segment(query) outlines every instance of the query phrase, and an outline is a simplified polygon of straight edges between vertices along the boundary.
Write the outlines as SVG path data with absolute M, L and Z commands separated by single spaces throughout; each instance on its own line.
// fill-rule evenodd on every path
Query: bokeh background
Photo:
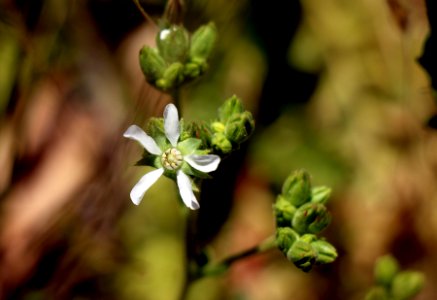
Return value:
M 416 299 L 437 299 L 437 224 L 437 132 L 432 128 L 436 107 L 429 75 L 418 62 L 430 30 L 425 0 L 339 0 L 263 1 L 187 0 L 184 23 L 191 31 L 212 19 L 218 27 L 219 39 L 207 75 L 181 90 L 183 117 L 188 120 L 209 120 L 215 118 L 217 107 L 235 93 L 255 116 L 257 128 L 252 138 L 237 152 L 223 162 L 212 180 L 205 181 L 202 187 L 201 208 L 196 216 L 196 247 L 210 246 L 217 260 L 253 246 L 275 232 L 271 206 L 285 178 L 295 169 L 304 168 L 310 171 L 314 185 L 329 185 L 334 191 L 329 206 L 334 221 L 323 234 L 338 248 L 339 258 L 332 264 L 318 267 L 304 274 L 285 259 L 279 251 L 272 251 L 234 264 L 226 275 L 199 280 L 189 289 L 189 299 L 281 300 L 292 299 L 362 299 L 372 283 L 373 264 L 380 255 L 392 253 L 404 267 L 422 271 L 426 277 L 425 287 Z M 146 299 L 157 300 L 178 299 L 184 280 L 184 235 L 176 187 L 172 181 L 162 177 L 148 192 L 140 206 L 130 203 L 129 190 L 147 169 L 133 166 L 143 151 L 137 144 L 122 138 L 123 131 L 131 124 L 145 125 L 151 116 L 161 116 L 163 107 L 172 99 L 146 84 L 138 63 L 138 51 L 144 44 L 153 45 L 157 27 L 144 20 L 131 0 L 1 0 L 0 8 L 0 299 Z M 163 14 L 164 0 L 141 0 L 143 7 L 156 21 Z

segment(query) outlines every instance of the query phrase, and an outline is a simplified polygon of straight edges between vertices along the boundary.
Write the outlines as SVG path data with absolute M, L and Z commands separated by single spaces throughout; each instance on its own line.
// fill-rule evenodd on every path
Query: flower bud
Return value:
M 325 205 L 317 203 L 311 203 L 311 202 L 303 205 L 298 208 L 295 213 L 293 217 L 292 224 L 293 228 L 300 234 L 307 233 L 312 233 L 316 234 L 320 232 L 328 226 L 331 220 L 331 217 Z
M 213 132 L 222 133 L 224 132 L 226 128 L 224 124 L 220 122 L 213 122 L 212 124 L 211 122 L 211 128 L 215 131 Z
M 312 188 L 311 201 L 311 202 L 315 203 L 319 203 L 324 204 L 328 201 L 332 191 L 331 188 L 324 186 L 320 186 Z
M 367 300 L 389 300 L 391 299 L 388 292 L 384 287 L 380 286 L 374 286 L 376 287 L 372 287 L 367 293 L 364 299 Z
M 295 207 L 287 201 L 280 195 L 279 195 L 273 207 L 275 215 L 277 226 L 291 226 L 292 222 L 292 219 L 296 210 L 296 207 Z
M 252 115 L 248 110 L 240 114 L 235 115 L 229 119 L 226 125 L 226 137 L 231 141 L 237 144 L 240 144 L 247 140 L 253 132 L 255 125 L 255 123 Z
M 156 42 L 159 53 L 162 57 L 167 63 L 181 62 L 185 62 L 188 54 L 190 44 L 188 33 L 183 26 L 172 25 L 168 28 L 165 28 L 159 31 L 156 37 Z
M 232 145 L 230 141 L 229 141 L 223 133 L 214 133 L 211 139 L 211 143 L 214 149 L 218 150 L 225 154 L 230 153 L 232 150 Z
M 217 36 L 217 31 L 214 23 L 211 22 L 206 25 L 199 27 L 193 34 L 191 38 L 191 44 L 189 52 L 190 58 L 201 58 L 207 60 L 215 44 Z
M 223 123 L 227 123 L 230 118 L 243 112 L 245 110 L 244 109 L 241 102 L 239 98 L 234 95 L 228 99 L 220 106 L 218 114 L 219 114 L 219 120 Z
M 317 240 L 311 243 L 312 246 L 315 250 L 317 252 L 316 263 L 320 264 L 324 264 L 331 263 L 336 259 L 338 255 L 336 250 L 334 246 L 328 242 L 324 240 Z
M 290 248 L 287 253 L 287 258 L 291 261 L 299 268 L 305 272 L 310 271 L 315 261 L 317 254 L 311 244 L 301 239 L 295 241 Z
M 411 271 L 405 271 L 397 274 L 394 278 L 392 282 L 391 291 L 393 298 L 397 300 L 405 300 L 410 299 L 416 295 L 423 287 L 425 279 L 423 274 L 419 272 Z
M 154 83 L 155 81 L 163 76 L 166 66 L 165 60 L 161 57 L 156 49 L 148 47 L 149 46 L 145 46 L 140 50 L 139 57 L 141 69 L 146 78 L 148 82 Z
M 381 285 L 390 286 L 396 274 L 398 273 L 399 269 L 399 265 L 395 258 L 393 256 L 389 255 L 385 255 L 385 256 L 380 257 L 377 261 L 375 265 L 374 274 L 376 283 Z
M 278 227 L 276 231 L 276 242 L 279 249 L 280 249 L 286 256 L 288 251 L 295 241 L 299 239 L 299 235 L 292 229 L 289 227 Z
M 156 85 L 159 88 L 165 91 L 174 88 L 180 84 L 183 80 L 184 79 L 183 74 L 183 65 L 180 63 L 176 62 L 172 64 L 165 70 L 165 71 L 161 79 L 157 80 Z
M 305 203 L 309 201 L 311 196 L 311 188 L 310 175 L 306 171 L 302 170 L 297 170 L 287 178 L 283 185 L 282 190 L 282 194 L 286 200 L 295 206 L 298 207 Z
M 189 78 L 194 79 L 200 76 L 202 72 L 201 66 L 199 64 L 191 62 L 184 64 L 184 75 Z

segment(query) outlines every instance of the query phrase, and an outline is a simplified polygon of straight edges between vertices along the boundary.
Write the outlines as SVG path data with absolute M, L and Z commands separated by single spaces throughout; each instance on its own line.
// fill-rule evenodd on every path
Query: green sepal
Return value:
M 226 124 L 230 118 L 243 112 L 244 110 L 243 106 L 240 100 L 237 96 L 233 95 L 233 96 L 226 100 L 225 101 L 219 108 L 218 113 L 219 119 L 221 122 Z
M 253 132 L 255 127 L 255 122 L 252 115 L 249 111 L 245 111 L 229 118 L 227 124 L 226 122 L 226 126 L 225 133 L 227 138 L 231 141 L 237 144 L 240 144 L 247 140 Z
M 312 247 L 316 250 L 317 254 L 316 261 L 317 264 L 323 264 L 332 263 L 338 256 L 337 250 L 336 249 L 333 245 L 328 242 L 324 240 L 317 240 L 312 242 L 311 243 Z
M 190 166 L 187 162 L 183 162 L 181 169 L 186 175 L 188 175 L 204 179 L 209 179 L 213 178 L 209 175 L 210 174 L 204 173 Z
M 305 272 L 310 271 L 312 267 L 315 262 L 317 254 L 311 244 L 301 239 L 296 240 L 290 248 L 287 253 L 287 257 L 289 261 L 293 262 L 297 267 Z
M 200 139 L 192 138 L 188 138 L 178 143 L 177 147 L 181 152 L 183 155 L 187 155 L 192 154 L 199 148 L 202 142 Z
M 280 195 L 277 198 L 276 202 L 274 203 L 273 208 L 275 215 L 276 223 L 278 227 L 285 226 L 291 226 L 293 217 L 296 211 L 296 207 L 294 206 L 286 200 Z
M 324 186 L 320 186 L 312 188 L 311 198 L 311 202 L 316 203 L 326 204 L 331 196 L 332 190 L 331 188 Z
M 298 207 L 308 202 L 311 198 L 311 185 L 310 176 L 308 172 L 304 170 L 297 170 L 291 174 L 285 181 L 282 187 L 282 194 L 285 199 L 295 206 Z
M 182 64 L 178 62 L 174 62 L 165 70 L 162 77 L 156 81 L 156 86 L 161 89 L 165 91 L 172 89 L 178 86 L 182 83 L 184 79 L 184 75 L 183 72 L 184 68 L 183 64 Z
M 141 159 L 134 164 L 137 166 L 151 166 L 157 168 L 161 168 L 162 166 L 160 159 L 160 157 L 155 155 L 150 154 L 147 152 L 145 150 Z
M 379 258 L 378 259 L 375 265 L 374 272 L 375 282 L 378 284 L 383 285 L 389 287 L 391 284 L 395 276 L 399 271 L 400 267 L 397 261 L 393 256 L 389 255 L 386 255 Z
M 197 63 L 191 62 L 185 63 L 183 73 L 186 78 L 190 78 L 193 79 L 199 77 L 204 71 L 202 67 Z
M 153 118 L 150 118 L 147 124 L 146 130 L 147 134 L 154 138 L 158 136 L 164 136 L 165 134 L 163 118 L 151 117 Z
M 398 300 L 405 300 L 410 299 L 416 295 L 422 290 L 425 280 L 424 276 L 422 273 L 414 271 L 404 271 L 397 274 L 394 278 L 392 282 L 391 288 L 391 292 L 393 299 Z
M 292 228 L 288 227 L 278 227 L 276 231 L 276 243 L 278 248 L 280 249 L 286 256 L 289 249 L 295 241 L 299 239 L 299 234 L 295 232 Z
M 158 33 L 156 37 L 156 42 L 159 53 L 166 62 L 169 63 L 179 62 L 183 63 L 186 61 L 190 47 L 189 35 L 184 27 L 175 25 L 171 25 L 170 27 L 162 29 Z
M 222 154 L 227 154 L 231 152 L 233 148 L 232 144 L 226 137 L 223 133 L 216 133 L 212 135 L 211 142 L 212 147 L 219 152 L 224 153 Z
M 303 205 L 298 208 L 295 213 L 293 217 L 292 224 L 293 228 L 300 234 L 307 233 L 311 233 L 316 234 L 320 232 L 328 226 L 331 221 L 331 216 L 327 209 L 323 204 L 315 203 L 310 202 Z
M 199 27 L 193 34 L 191 38 L 191 44 L 190 48 L 189 53 L 190 58 L 199 58 L 208 59 L 214 47 L 217 37 L 217 30 L 215 24 L 211 22 Z
M 140 51 L 139 56 L 140 66 L 143 73 L 148 81 L 153 84 L 158 79 L 162 77 L 166 68 L 166 63 L 162 57 L 158 53 L 157 49 L 151 48 L 145 45 Z
M 214 121 L 216 122 L 212 122 L 211 125 L 212 130 L 217 133 L 224 133 L 226 129 L 225 123 L 224 125 L 222 122 Z

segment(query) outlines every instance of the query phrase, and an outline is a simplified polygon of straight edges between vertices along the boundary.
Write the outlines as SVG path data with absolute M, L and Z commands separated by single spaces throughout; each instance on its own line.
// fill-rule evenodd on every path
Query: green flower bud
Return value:
M 317 251 L 316 263 L 320 264 L 324 264 L 331 263 L 336 259 L 338 255 L 336 250 L 334 246 L 328 242 L 324 240 L 318 240 L 311 243 L 312 247 Z
M 149 46 L 145 46 L 140 50 L 139 57 L 141 69 L 146 78 L 148 82 L 154 83 L 158 79 L 162 77 L 166 68 L 166 64 L 163 58 L 159 55 L 157 50 L 153 48 L 147 47 Z
M 380 257 L 377 261 L 375 265 L 374 274 L 376 283 L 381 285 L 390 286 L 396 274 L 398 273 L 399 269 L 399 265 L 397 261 L 393 256 L 389 255 L 385 255 L 385 256 Z
M 276 242 L 279 249 L 280 249 L 286 256 L 288 251 L 295 241 L 299 239 L 299 235 L 292 229 L 289 227 L 278 227 L 276 231 Z
M 277 226 L 291 226 L 293 217 L 296 210 L 296 207 L 295 207 L 287 201 L 280 195 L 279 195 L 273 207 L 275 215 Z
M 161 89 L 165 91 L 174 88 L 180 84 L 181 84 L 184 78 L 183 73 L 183 65 L 180 63 L 176 62 L 172 64 L 165 70 L 165 71 L 161 79 L 157 80 L 156 82 L 156 86 Z
M 232 150 L 232 145 L 231 143 L 226 137 L 223 133 L 216 133 L 212 136 L 211 141 L 211 143 L 214 149 L 220 151 L 225 154 L 230 153 Z
M 168 63 L 181 62 L 185 62 L 188 55 L 190 45 L 188 32 L 181 26 L 173 25 L 168 28 L 161 29 L 156 37 L 156 42 L 158 50 L 163 59 Z
M 405 271 L 397 274 L 393 279 L 391 289 L 391 293 L 394 299 L 399 300 L 405 300 L 410 299 L 420 292 L 423 287 L 425 279 L 423 274 L 419 272 L 411 271 Z
M 317 203 L 326 204 L 330 197 L 332 192 L 331 188 L 324 186 L 320 186 L 312 188 L 311 202 Z
M 310 176 L 307 171 L 301 170 L 297 170 L 287 178 L 283 185 L 282 190 L 282 194 L 286 200 L 295 206 L 298 207 L 305 203 L 309 201 L 311 197 L 311 187 Z
M 193 79 L 199 77 L 202 73 L 203 72 L 201 68 L 198 64 L 191 62 L 184 64 L 184 75 L 189 78 Z
M 255 127 L 255 123 L 252 115 L 248 110 L 238 115 L 231 117 L 226 125 L 226 135 L 228 139 L 237 144 L 240 144 L 247 140 L 252 133 Z
M 380 286 L 374 286 L 376 287 L 372 287 L 367 293 L 365 297 L 365 300 L 389 300 L 391 299 L 388 292 L 384 287 Z
M 317 236 L 313 234 L 303 234 L 300 239 L 303 241 L 304 241 L 311 244 L 313 242 L 317 240 Z
M 217 30 L 214 24 L 211 22 L 206 25 L 199 27 L 193 34 L 191 40 L 191 46 L 189 52 L 191 58 L 197 57 L 195 58 L 202 58 L 206 60 L 209 56 L 215 44 L 217 36 Z
M 243 105 L 242 104 L 239 98 L 234 95 L 233 96 L 225 101 L 220 107 L 218 112 L 219 118 L 221 122 L 226 124 L 230 118 L 234 116 L 234 115 L 238 115 L 244 111 Z
M 220 122 L 214 122 L 211 124 L 211 128 L 215 131 L 213 132 L 222 133 L 224 132 L 226 128 L 224 124 Z
M 300 234 L 307 233 L 312 233 L 316 234 L 320 232 L 328 226 L 331 220 L 331 217 L 325 205 L 317 203 L 311 203 L 311 202 L 303 205 L 297 209 L 295 213 L 292 221 L 292 225 L 295 230 Z
M 312 267 L 315 262 L 317 255 L 316 251 L 314 249 L 311 244 L 301 239 L 295 241 L 290 248 L 287 253 L 287 258 L 291 261 L 299 268 L 305 272 L 310 271 Z

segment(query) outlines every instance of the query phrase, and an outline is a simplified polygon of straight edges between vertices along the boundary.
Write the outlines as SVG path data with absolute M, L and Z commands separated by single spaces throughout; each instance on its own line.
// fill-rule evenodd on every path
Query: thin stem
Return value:
M 225 271 L 235 262 L 253 255 L 262 253 L 277 247 L 275 236 L 274 235 L 269 237 L 262 242 L 258 245 L 248 249 L 236 254 L 230 256 L 223 260 L 219 263 L 215 264 L 206 264 L 203 268 L 199 270 L 197 278 L 208 276 L 213 276 L 222 274 Z
M 157 25 L 154 21 L 147 13 L 143 8 L 139 2 L 139 0 L 133 0 L 134 3 L 138 9 L 145 19 L 147 21 L 152 24 L 156 27 L 157 27 Z

